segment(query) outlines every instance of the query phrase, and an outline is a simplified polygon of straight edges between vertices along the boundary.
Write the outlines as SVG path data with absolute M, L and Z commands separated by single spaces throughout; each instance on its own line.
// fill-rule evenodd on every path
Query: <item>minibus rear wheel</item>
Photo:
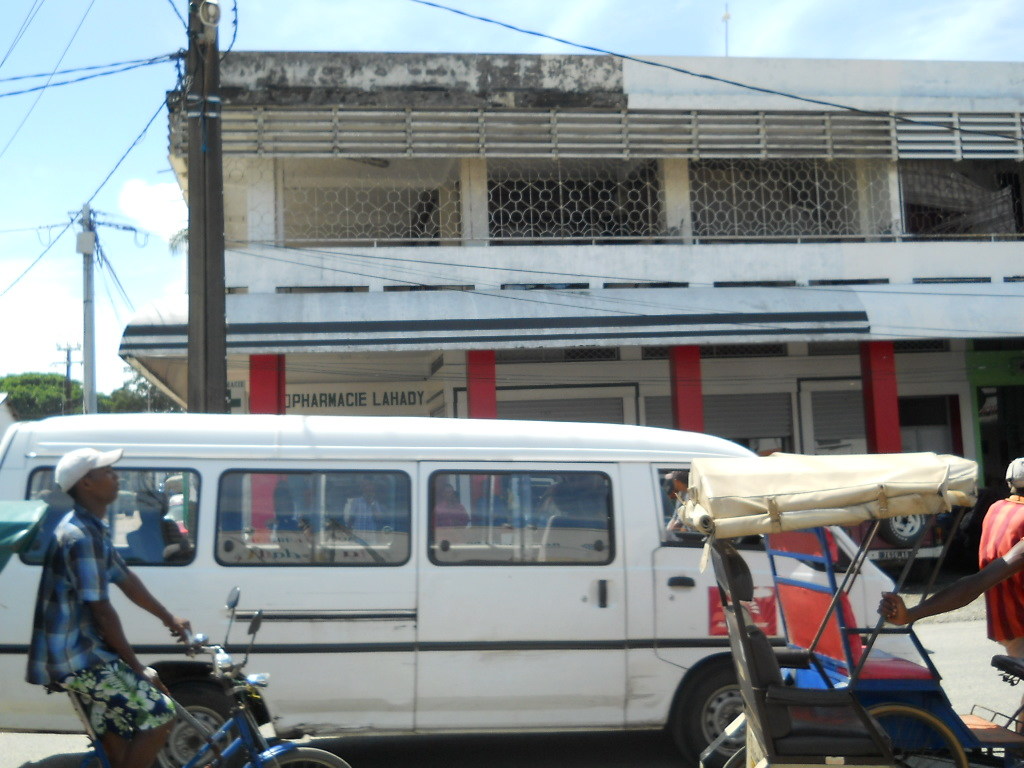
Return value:
M 721 733 L 744 708 L 731 659 L 727 658 L 710 662 L 695 671 L 694 676 L 680 688 L 673 706 L 668 727 L 675 744 L 688 762 L 696 764 L 704 748 Z M 720 768 L 745 742 L 741 733 L 733 743 L 727 743 L 704 763 L 705 768 Z

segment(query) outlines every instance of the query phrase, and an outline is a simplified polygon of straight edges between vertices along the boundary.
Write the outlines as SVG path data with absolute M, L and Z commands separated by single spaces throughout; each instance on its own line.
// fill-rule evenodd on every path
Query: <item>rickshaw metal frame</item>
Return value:
M 887 629 L 880 617 L 874 627 L 846 627 L 840 622 L 842 641 L 848 645 L 852 636 L 866 636 L 857 658 L 847 649 L 845 676 L 826 670 L 815 651 L 829 621 L 841 617 L 840 603 L 867 557 L 867 551 L 882 518 L 912 513 L 933 515 L 971 505 L 976 497 L 976 464 L 961 458 L 929 454 L 898 454 L 892 455 L 807 457 L 783 455 L 758 459 L 694 460 L 690 478 L 690 499 L 684 514 L 690 525 L 708 535 L 706 547 L 715 565 L 724 610 L 732 602 L 730 574 L 719 574 L 726 539 L 758 533 L 769 534 L 872 520 L 872 527 L 839 584 L 823 537 L 820 561 L 826 570 L 831 598 L 811 642 L 806 644 L 806 672 L 795 671 L 794 680 L 821 680 L 818 689 L 851 691 L 861 708 L 884 703 L 919 711 L 939 721 L 945 733 L 954 735 L 965 765 L 966 749 L 987 758 L 990 765 L 1009 760 L 1013 733 L 998 725 L 986 741 L 955 712 L 940 685 L 941 676 L 911 628 Z M 909 679 L 862 680 L 864 670 L 879 634 L 907 633 L 929 673 Z M 795 763 L 773 751 L 771 734 L 764 734 L 763 718 L 748 718 L 746 767 L 822 764 L 858 765 L 856 755 L 803 756 Z M 742 691 L 751 671 L 741 669 L 745 656 L 733 650 Z M 767 548 L 778 595 L 779 579 L 770 543 Z M 898 581 L 901 586 L 912 566 L 916 546 Z M 744 623 L 740 620 L 730 623 L 730 642 L 735 644 L 732 634 Z M 894 765 L 902 764 L 890 750 L 886 757 Z M 738 603 L 727 609 L 742 617 Z M 905 748 L 895 738 L 892 745 L 898 751 Z M 877 758 L 862 764 L 878 765 Z M 713 744 L 701 758 L 711 754 Z M 736 733 L 736 722 L 729 730 Z

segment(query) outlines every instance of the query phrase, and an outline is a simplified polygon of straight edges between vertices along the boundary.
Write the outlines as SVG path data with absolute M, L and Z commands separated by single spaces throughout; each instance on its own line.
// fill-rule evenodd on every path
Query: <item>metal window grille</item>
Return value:
M 496 350 L 496 363 L 546 363 L 571 362 L 616 361 L 620 359 L 620 352 L 618 348 L 579 347 L 581 348 L 541 348 Z
M 325 293 L 349 293 L 368 292 L 368 286 L 353 285 L 335 286 L 276 286 L 276 293 L 297 293 L 302 294 Z
M 924 353 L 947 352 L 950 350 L 950 342 L 946 339 L 922 339 L 918 340 L 903 340 L 894 342 L 894 351 L 897 353 Z
M 504 283 L 500 286 L 502 290 L 584 290 L 589 288 L 589 283 L 585 282 L 574 282 L 570 283 Z
M 490 237 L 493 241 L 531 239 L 578 239 L 607 241 L 651 237 L 663 233 L 661 210 L 662 194 L 655 161 L 646 160 L 628 161 L 595 158 L 582 161 L 548 159 L 528 160 L 499 159 L 488 162 L 488 205 Z
M 701 358 L 730 358 L 753 357 L 779 357 L 787 355 L 787 346 L 784 342 L 775 344 L 738 344 L 706 345 L 701 347 Z
M 785 160 L 703 160 L 690 163 L 694 236 L 706 238 L 739 238 L 864 235 L 886 233 L 892 229 L 887 175 L 883 163 L 863 161 L 831 161 L 811 159 Z
M 808 286 L 837 286 L 860 285 L 884 285 L 890 282 L 888 278 L 853 278 L 849 279 L 841 278 L 836 279 L 813 279 L 808 281 Z
M 787 346 L 784 342 L 775 344 L 738 344 L 704 345 L 700 347 L 701 359 L 710 358 L 774 357 L 786 356 L 788 352 Z M 646 360 L 659 360 L 668 359 L 670 346 L 644 346 L 641 351 L 641 359 Z
M 288 244 L 356 244 L 380 241 L 420 243 L 435 243 L 445 239 L 458 239 L 461 232 L 457 160 L 356 159 L 292 160 L 281 163 L 279 186 L 283 239 Z
M 900 163 L 899 170 L 904 209 L 905 227 L 908 234 L 927 236 L 1012 234 L 1024 232 L 1024 214 L 1022 210 L 1021 163 L 1009 161 L 987 161 L 911 160 Z
M 670 346 L 644 346 L 641 350 L 641 359 L 646 360 L 659 360 L 668 359 Z

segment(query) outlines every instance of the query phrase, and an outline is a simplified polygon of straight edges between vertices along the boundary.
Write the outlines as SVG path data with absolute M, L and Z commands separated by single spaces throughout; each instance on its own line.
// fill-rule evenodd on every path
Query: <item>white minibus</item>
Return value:
M 663 483 L 667 471 L 687 468 L 694 457 L 751 455 L 747 449 L 719 438 L 680 431 L 621 425 L 416 418 L 169 414 L 64 416 L 12 425 L 0 446 L 0 499 L 44 499 L 49 506 L 38 540 L 0 573 L 0 730 L 80 731 L 67 700 L 22 682 L 37 582 L 49 532 L 72 502 L 53 485 L 52 470 L 62 454 L 76 447 L 123 448 L 119 497 L 107 515 L 114 544 L 155 595 L 198 630 L 221 640 L 228 621 L 222 599 L 234 585 L 241 587 L 240 618 L 264 612 L 250 668 L 272 673 L 269 707 L 278 734 L 309 735 L 668 728 L 690 760 L 741 708 L 712 574 L 701 572 L 701 539 L 694 534 L 670 534 L 664 529 L 673 506 Z M 212 722 L 223 716 L 225 704 L 207 680 L 202 662 L 187 659 L 154 619 L 114 592 L 128 637 L 181 700 Z M 781 636 L 766 560 L 756 538 L 743 543 L 760 589 L 752 612 L 768 633 Z M 890 581 L 870 565 L 854 586 L 851 601 L 865 617 Z M 239 630 L 231 639 L 236 649 L 246 640 Z

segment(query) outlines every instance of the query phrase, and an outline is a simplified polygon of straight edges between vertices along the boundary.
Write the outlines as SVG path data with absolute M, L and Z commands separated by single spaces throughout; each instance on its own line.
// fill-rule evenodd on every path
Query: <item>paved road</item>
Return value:
M 350 761 L 354 768 L 392 768 L 397 765 L 414 764 L 419 768 L 619 768 L 680 768 L 681 763 L 669 741 L 660 734 L 580 734 L 573 735 L 465 737 L 378 739 L 316 740 L 312 744 L 334 751 Z M 985 638 L 984 607 L 980 601 L 960 611 L 920 622 L 916 627 L 923 644 L 931 650 L 955 709 L 967 713 L 973 704 L 982 703 L 997 711 L 1012 712 L 1020 701 L 1021 689 L 1008 686 L 989 665 L 989 658 L 1002 649 Z M 84 737 L 0 733 L 0 768 L 76 768 L 86 744 Z
M 594 734 L 527 736 L 481 736 L 380 739 L 312 740 L 310 744 L 335 752 L 345 758 L 355 768 L 393 768 L 406 765 L 422 768 L 558 768 L 636 768 L 639 764 L 651 768 L 680 768 L 680 759 L 668 739 L 658 733 L 639 734 Z M 0 767 L 5 768 L 77 768 L 86 745 L 85 737 L 0 733 Z

